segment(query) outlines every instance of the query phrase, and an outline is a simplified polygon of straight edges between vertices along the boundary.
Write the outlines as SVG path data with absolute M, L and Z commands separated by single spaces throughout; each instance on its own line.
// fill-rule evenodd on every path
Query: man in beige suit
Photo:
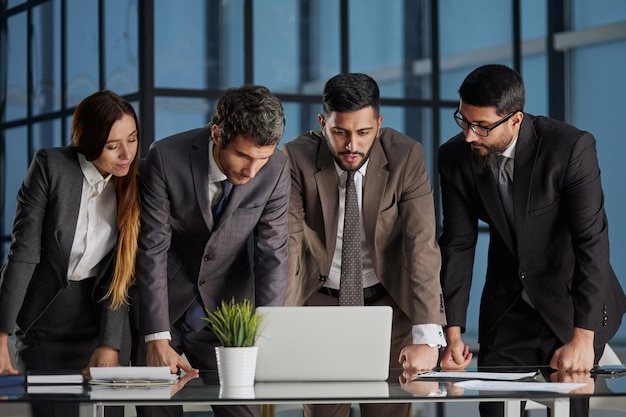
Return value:
M 318 116 L 321 131 L 311 131 L 285 144 L 281 149 L 289 157 L 292 174 L 292 188 L 290 196 L 288 278 L 285 303 L 289 305 L 338 305 L 340 298 L 342 267 L 346 267 L 346 257 L 342 262 L 342 248 L 347 241 L 344 237 L 353 227 L 343 227 L 346 214 L 346 182 L 354 183 L 359 211 L 360 261 L 363 295 L 362 303 L 366 305 L 390 305 L 394 310 L 390 366 L 404 368 L 403 378 L 412 378 L 420 371 L 432 369 L 438 363 L 438 346 L 446 345 L 442 330 L 445 320 L 442 292 L 439 281 L 440 253 L 435 237 L 436 227 L 432 190 L 427 175 L 422 147 L 418 142 L 392 129 L 381 128 L 383 117 L 380 113 L 379 90 L 375 81 L 366 74 L 339 74 L 326 83 L 323 99 L 324 113 Z M 410 404 L 361 404 L 361 415 L 365 417 L 383 415 L 405 416 L 410 413 Z M 348 416 L 350 405 L 305 405 L 305 416 Z M 333 355 L 331 345 L 325 354 Z

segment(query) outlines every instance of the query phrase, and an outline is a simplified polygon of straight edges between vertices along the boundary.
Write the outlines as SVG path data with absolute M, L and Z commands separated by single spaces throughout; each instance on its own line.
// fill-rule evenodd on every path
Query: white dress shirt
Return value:
M 340 286 L 342 245 L 343 239 L 343 229 L 345 213 L 345 187 L 347 179 L 347 172 L 342 169 L 334 162 L 338 177 L 339 205 L 337 234 L 336 243 L 330 270 L 325 286 L 338 290 Z M 412 334 L 413 344 L 424 344 L 446 346 L 446 342 L 443 332 L 442 326 L 438 324 L 420 324 L 412 326 Z M 363 272 L 363 287 L 367 288 L 380 282 L 376 275 L 366 242 L 362 214 L 360 214 L 360 219 L 362 264 Z M 355 172 L 354 180 L 358 203 L 360 211 L 362 213 L 362 194 L 364 181 L 369 161 L 367 161 Z
M 113 175 L 110 174 L 103 178 L 92 162 L 87 161 L 83 154 L 77 154 L 83 176 L 83 180 L 79 214 L 69 260 L 68 271 L 68 279 L 72 281 L 78 281 L 98 275 L 97 265 L 115 246 L 118 234 L 117 221 L 117 201 L 113 184 L 110 180 Z

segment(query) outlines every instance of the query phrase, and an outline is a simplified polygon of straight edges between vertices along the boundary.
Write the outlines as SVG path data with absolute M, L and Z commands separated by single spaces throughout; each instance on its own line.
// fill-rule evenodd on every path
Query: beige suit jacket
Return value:
M 414 140 L 390 128 L 382 128 L 380 137 L 374 142 L 369 159 L 363 189 L 363 220 L 367 244 L 377 277 L 394 300 L 411 320 L 413 325 L 432 323 L 445 325 L 445 314 L 439 278 L 441 259 L 436 237 L 436 224 L 432 189 L 427 175 L 422 146 Z M 285 305 L 301 305 L 323 285 L 329 273 L 335 247 L 338 221 L 338 178 L 331 153 L 320 132 L 311 131 L 283 145 L 282 150 L 290 159 L 292 180 L 289 215 L 289 234 L 288 278 Z

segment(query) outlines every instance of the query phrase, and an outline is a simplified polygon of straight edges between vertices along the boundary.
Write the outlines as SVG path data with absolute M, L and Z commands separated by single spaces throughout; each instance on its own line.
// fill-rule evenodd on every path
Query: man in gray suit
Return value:
M 282 149 L 289 157 L 292 173 L 289 226 L 290 230 L 288 283 L 286 294 L 286 304 L 327 305 L 349 305 L 343 302 L 345 273 L 357 268 L 358 290 L 358 304 L 391 306 L 393 310 L 393 330 L 391 345 L 391 367 L 404 367 L 404 378 L 411 379 L 420 371 L 435 368 L 438 358 L 438 347 L 445 344 L 441 325 L 445 324 L 443 298 L 439 280 L 440 254 L 435 235 L 435 215 L 432 191 L 428 178 L 423 150 L 418 142 L 390 128 L 381 128 L 383 117 L 380 113 L 379 89 L 375 80 L 365 74 L 338 74 L 325 84 L 323 99 L 324 112 L 318 116 L 321 131 L 310 131 L 284 145 Z M 410 414 L 410 404 L 361 404 L 361 416 L 405 416 Z M 350 405 L 306 404 L 304 416 L 348 416 Z M 358 206 L 358 219 L 351 225 L 343 220 L 348 218 L 348 178 L 352 178 Z M 342 249 L 346 244 L 350 229 L 355 230 L 356 249 L 347 257 Z M 332 345 L 325 354 L 332 355 Z
M 287 237 L 287 213 L 290 188 L 290 175 L 287 158 L 275 148 L 283 134 L 285 119 L 280 101 L 266 87 L 246 85 L 225 92 L 218 102 L 210 124 L 206 127 L 181 133 L 154 143 L 149 151 L 142 173 L 142 215 L 137 267 L 138 299 L 134 300 L 136 308 L 133 317 L 139 332 L 136 361 L 152 366 L 169 366 L 174 374 L 179 368 L 188 373 L 216 369 L 216 361 L 213 347 L 220 343 L 199 317 L 207 315 L 204 309 L 212 310 L 223 300 L 248 298 L 256 305 L 282 305 L 286 279 Z M 260 407 L 214 407 L 215 415 L 260 415 Z M 182 415 L 182 408 L 155 408 L 147 411 Z M 189 364 L 180 356 L 184 352 Z

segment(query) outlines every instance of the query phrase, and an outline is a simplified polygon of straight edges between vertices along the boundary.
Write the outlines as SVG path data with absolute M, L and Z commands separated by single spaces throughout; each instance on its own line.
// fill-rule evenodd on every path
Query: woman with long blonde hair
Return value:
M 100 91 L 84 99 L 77 107 L 73 117 L 70 147 L 40 149 L 34 157 L 19 192 L 8 259 L 2 270 L 0 292 L 0 374 L 40 370 L 81 369 L 86 373 L 91 366 L 115 366 L 129 363 L 130 337 L 127 296 L 134 277 L 134 267 L 139 225 L 139 206 L 137 176 L 139 158 L 140 126 L 134 109 L 128 101 L 109 91 Z M 16 366 L 11 360 L 8 348 L 8 336 L 13 333 L 16 337 Z

